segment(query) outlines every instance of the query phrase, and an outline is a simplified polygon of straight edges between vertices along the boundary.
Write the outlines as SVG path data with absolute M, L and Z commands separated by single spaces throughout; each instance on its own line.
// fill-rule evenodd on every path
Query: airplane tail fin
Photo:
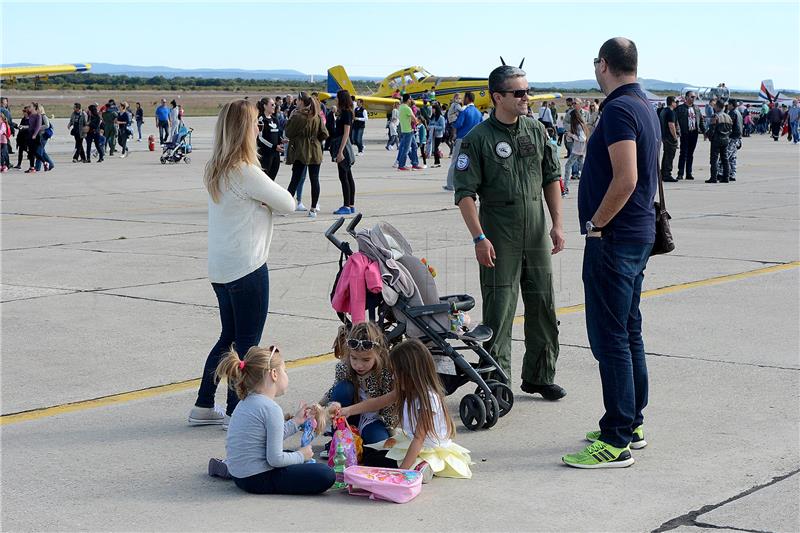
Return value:
M 328 69 L 327 88 L 327 92 L 334 95 L 340 90 L 347 90 L 351 95 L 351 96 L 356 94 L 354 87 L 343 66 L 338 65 Z
M 777 98 L 774 88 L 773 81 L 768 79 L 769 80 L 762 80 L 760 89 L 759 93 L 759 97 L 768 101 L 772 101 Z

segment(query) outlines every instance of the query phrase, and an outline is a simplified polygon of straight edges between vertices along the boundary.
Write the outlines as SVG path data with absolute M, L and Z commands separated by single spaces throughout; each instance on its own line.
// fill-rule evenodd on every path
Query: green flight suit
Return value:
M 455 201 L 457 205 L 465 197 L 479 197 L 479 218 L 484 233 L 493 245 L 496 255 L 495 268 L 480 266 L 480 281 L 483 300 L 483 323 L 492 328 L 494 336 L 485 346 L 510 377 L 512 328 L 521 286 L 524 306 L 525 355 L 523 360 L 522 379 L 533 384 L 553 384 L 559 348 L 551 262 L 551 246 L 543 205 L 543 187 L 560 179 L 560 166 L 544 127 L 539 121 L 521 116 L 516 125 L 508 126 L 498 121 L 492 112 L 489 118 L 473 128 L 464 139 L 455 166 Z

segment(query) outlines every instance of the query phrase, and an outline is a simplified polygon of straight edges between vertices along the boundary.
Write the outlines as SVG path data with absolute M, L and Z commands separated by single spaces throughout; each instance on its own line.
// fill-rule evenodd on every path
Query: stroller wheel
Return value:
M 189 164 L 191 161 L 190 157 L 186 156 L 183 159 L 185 164 Z
M 499 419 L 500 413 L 499 403 L 495 397 L 491 396 L 490 398 L 486 399 L 485 403 L 486 415 L 486 420 L 483 426 L 484 429 L 489 429 L 495 425 Z
M 496 399 L 499 407 L 499 416 L 502 417 L 506 415 L 512 409 L 514 402 L 514 395 L 512 389 L 507 385 L 495 380 L 487 380 L 486 383 L 489 387 L 493 395 Z M 475 394 L 484 399 L 483 389 L 479 386 L 476 390 Z
M 466 428 L 473 431 L 477 430 L 486 423 L 486 408 L 482 399 L 474 394 L 467 394 L 462 399 L 460 403 L 459 410 L 460 417 Z
M 160 160 L 161 164 L 166 164 L 167 160 L 166 158 L 162 156 L 161 158 L 160 156 Z

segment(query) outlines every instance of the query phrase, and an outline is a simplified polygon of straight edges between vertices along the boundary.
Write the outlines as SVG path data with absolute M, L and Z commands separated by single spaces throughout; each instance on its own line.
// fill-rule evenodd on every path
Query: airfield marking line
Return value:
M 176 392 L 180 392 L 198 387 L 200 382 L 199 378 L 111 395 L 94 399 L 80 401 L 4 415 L 0 416 L 0 426 L 30 421 L 72 412 L 81 411 L 138 400 L 150 398 Z M 729 275 L 725 275 L 648 290 L 642 293 L 642 298 L 646 298 L 679 292 L 695 288 L 712 286 L 724 283 L 752 278 L 772 273 L 786 271 L 800 267 L 800 260 Z M 292 369 L 329 362 L 335 359 L 332 352 L 318 355 L 309 356 L 286 362 L 287 368 Z M 584 303 L 556 309 L 559 316 L 581 312 L 586 308 Z M 524 322 L 524 315 L 515 317 L 514 323 L 518 324 Z

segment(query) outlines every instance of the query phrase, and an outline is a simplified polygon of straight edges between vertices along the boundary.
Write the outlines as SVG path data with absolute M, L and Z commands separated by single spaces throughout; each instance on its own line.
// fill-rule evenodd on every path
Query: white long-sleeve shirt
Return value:
M 246 276 L 267 262 L 273 231 L 273 212 L 291 214 L 297 205 L 289 192 L 273 181 L 256 165 L 241 165 L 231 172 L 226 186 L 225 180 L 221 181 L 222 195 L 217 203 L 209 195 L 208 208 L 208 271 L 210 281 L 214 283 L 228 283 Z

